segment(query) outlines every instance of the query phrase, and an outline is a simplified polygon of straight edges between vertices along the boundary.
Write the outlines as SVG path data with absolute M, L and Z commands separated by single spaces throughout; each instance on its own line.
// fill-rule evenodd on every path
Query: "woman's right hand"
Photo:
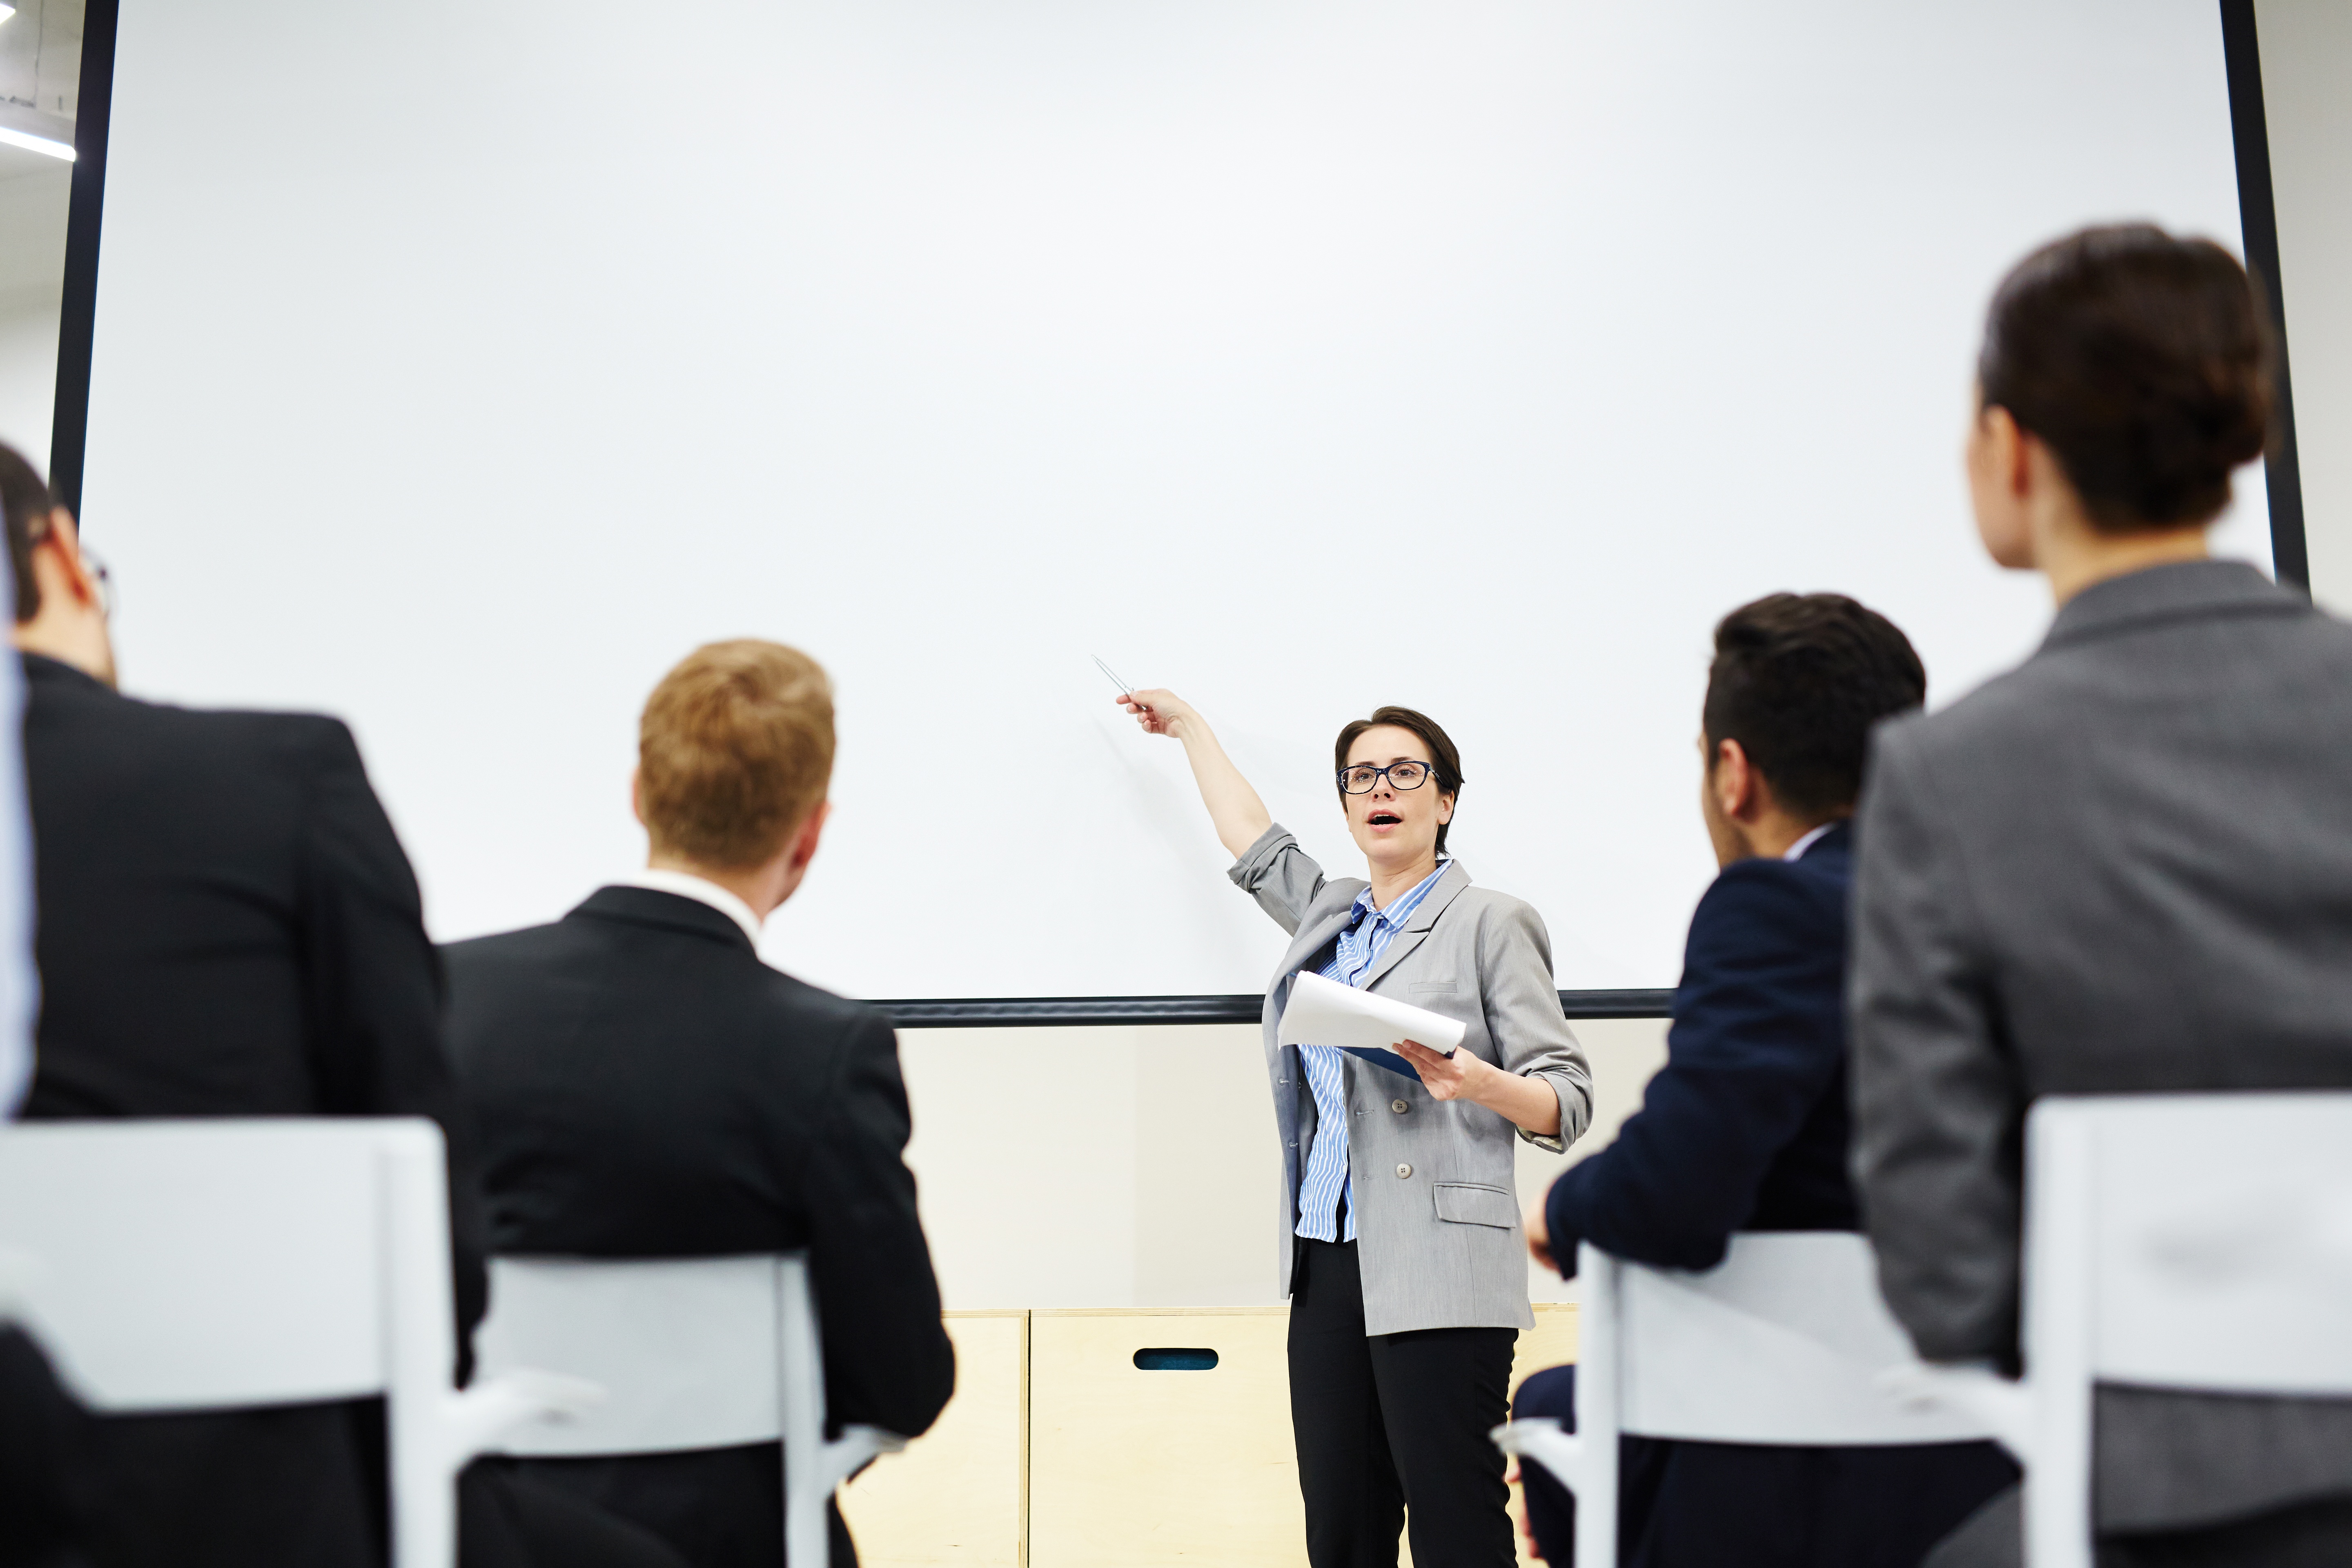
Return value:
M 1271 826 L 1271 819 L 1258 795 L 1223 752 L 1209 725 L 1184 701 L 1166 689 L 1149 689 L 1118 694 L 1115 700 L 1136 719 L 1145 733 L 1171 736 L 1181 742 L 1220 841 L 1238 859 Z
M 1114 700 L 1137 719 L 1139 726 L 1146 733 L 1170 736 L 1181 740 L 1184 739 L 1184 722 L 1196 717 L 1192 709 L 1171 691 L 1162 689 L 1149 689 L 1121 694 Z

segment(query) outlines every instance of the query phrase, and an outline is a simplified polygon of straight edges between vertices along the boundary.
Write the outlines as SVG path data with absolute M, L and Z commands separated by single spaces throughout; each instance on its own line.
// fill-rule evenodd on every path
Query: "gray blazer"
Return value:
M 2021 1120 L 2041 1094 L 2352 1087 L 2352 630 L 2240 564 L 2199 562 L 2155 568 L 2092 586 L 2064 606 L 2033 658 L 1941 713 L 1895 720 L 1877 732 L 1860 814 L 1851 988 L 1856 1178 L 1887 1301 L 1929 1359 L 2014 1358 L 2018 1319 Z M 2352 1403 L 2173 1394 L 2111 1386 L 2097 1400 L 2095 1510 L 2103 1528 L 2167 1530 L 2352 1489 Z
M 1435 1100 L 1420 1083 L 1350 1057 L 1342 1069 L 1350 1113 L 1349 1162 L 1368 1336 L 1444 1327 L 1533 1327 L 1510 1121 L 1475 1103 Z M 1362 987 L 1465 1023 L 1464 1048 L 1506 1069 L 1549 1082 L 1560 1103 L 1560 1135 L 1529 1140 L 1557 1151 L 1580 1135 L 1591 1119 L 1591 1071 L 1560 1007 L 1543 921 L 1525 902 L 1471 886 L 1468 873 L 1454 861 L 1367 975 Z M 1290 1294 L 1298 1185 L 1318 1121 L 1295 1048 L 1277 1045 L 1278 1024 L 1296 974 L 1332 948 L 1365 879 L 1328 879 L 1287 831 L 1274 825 L 1228 872 L 1294 939 L 1267 993 L 1262 1017 L 1283 1165 L 1281 1289 Z

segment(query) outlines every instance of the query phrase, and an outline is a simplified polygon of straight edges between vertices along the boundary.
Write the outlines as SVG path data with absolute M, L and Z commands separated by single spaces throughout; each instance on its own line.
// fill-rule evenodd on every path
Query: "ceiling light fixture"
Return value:
M 76 161 L 76 152 L 71 144 L 46 137 L 34 135 L 0 126 L 0 143 L 14 146 L 68 162 Z
M 15 7 L 0 0 L 0 23 L 4 23 L 15 14 Z

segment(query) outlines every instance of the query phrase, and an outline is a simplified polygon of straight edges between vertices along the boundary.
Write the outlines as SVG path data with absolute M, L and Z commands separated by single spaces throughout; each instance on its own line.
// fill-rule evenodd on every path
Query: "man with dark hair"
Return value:
M 815 989 L 761 962 L 756 939 L 763 920 L 794 893 L 817 852 L 835 750 L 832 687 L 816 660 L 776 643 L 741 638 L 697 649 L 667 675 L 645 705 L 632 797 L 649 840 L 646 870 L 593 894 L 557 922 L 452 945 L 450 1035 L 466 1099 L 482 1134 L 492 1243 L 497 1253 L 643 1259 L 806 1251 L 824 1336 L 828 1419 L 915 1436 L 929 1427 L 953 1391 L 954 1361 L 904 1151 L 911 1127 L 892 1024 L 877 1009 Z M 774 1568 L 782 1563 L 782 1453 L 773 1441 L 691 1452 L 515 1462 L 541 1482 L 569 1489 L 661 1535 L 699 1568 Z M 854 1548 L 836 1511 L 830 1521 L 835 1568 L 855 1568 Z
M 194 710 L 139 701 L 116 690 L 104 573 L 80 547 L 76 522 L 19 455 L 0 446 L 0 494 L 17 590 L 13 637 L 26 676 L 24 758 L 34 845 L 41 1002 L 28 1119 L 234 1116 L 427 1116 L 450 1137 L 454 1276 L 460 1344 L 483 1314 L 487 1289 L 478 1208 L 440 1028 L 441 979 L 412 872 L 342 722 L 319 715 Z M 369 1401 L 102 1419 L 90 1436 L 87 1556 L 99 1566 L 213 1563 L 368 1568 L 383 1560 L 386 1526 L 381 1402 Z M 528 1563 L 673 1564 L 657 1542 L 566 1498 L 496 1482 L 478 1467 L 461 1483 L 460 1557 L 468 1568 Z
M 1694 913 L 1664 1066 L 1612 1144 L 1564 1173 L 1526 1222 L 1538 1259 L 1572 1273 L 1580 1241 L 1633 1262 L 1691 1270 L 1716 1266 L 1738 1231 L 1857 1230 L 1860 1217 L 1849 1179 L 1843 999 L 1853 814 L 1871 726 L 1923 702 L 1925 671 L 1906 637 L 1885 618 L 1843 595 L 1776 594 L 1734 611 L 1719 624 L 1703 716 L 1701 812 L 1722 871 Z M 1625 1437 L 1622 1458 L 1621 1559 L 1647 1568 L 1777 1563 L 1819 1568 L 1911 1568 L 1936 1540 L 2015 1477 L 2015 1468 L 1988 1443 L 1876 1449 L 1747 1446 Z M 1549 1476 L 1526 1466 L 1529 1531 L 1549 1563 L 1572 1562 L 1574 1499 Z M 1534 1374 L 1518 1394 L 1516 1414 L 1573 1420 L 1573 1366 Z

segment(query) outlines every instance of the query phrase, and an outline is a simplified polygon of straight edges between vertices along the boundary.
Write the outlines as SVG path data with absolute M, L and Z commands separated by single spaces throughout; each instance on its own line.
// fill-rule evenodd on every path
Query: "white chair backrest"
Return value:
M 2352 1395 L 2352 1093 L 2312 1092 L 2044 1098 L 2027 1116 L 2021 1330 L 2026 1377 L 2015 1383 L 1973 1368 L 1898 1366 L 1887 1377 L 1916 1400 L 1977 1412 L 2024 1465 L 2025 1561 L 2034 1568 L 2089 1568 L 2094 1560 L 2093 1453 L 2095 1386 L 2101 1381 L 2186 1391 L 2294 1395 Z
M 0 1131 L 0 1249 L 18 1255 L 20 1311 L 77 1394 L 95 1409 L 115 1413 L 209 1409 L 353 1397 L 408 1387 L 446 1390 L 454 1358 L 441 1136 L 428 1121 L 223 1120 L 18 1124 Z
M 1909 1345 L 1878 1294 L 1873 1257 L 1864 1237 L 1848 1232 L 1745 1233 L 1733 1237 L 1724 1263 L 1706 1272 L 1664 1270 L 1620 1261 L 1587 1244 L 1580 1247 L 1580 1350 L 1573 1435 L 1545 1420 L 1517 1421 L 1496 1429 L 1495 1439 L 1508 1452 L 1548 1468 L 1578 1494 L 1576 1561 L 1606 1564 L 1617 1561 L 1618 1440 L 1621 1435 L 1764 1445 L 1895 1446 L 1978 1439 L 1990 1433 L 1975 1415 L 1908 1404 L 1882 1387 L 1878 1376 L 1888 1362 L 1909 1357 Z
M 1877 1385 L 1879 1371 L 1910 1352 L 1907 1341 L 1878 1295 L 1873 1258 L 1864 1237 L 1851 1233 L 1748 1233 L 1735 1237 L 1724 1264 L 1707 1272 L 1669 1271 L 1606 1259 L 1601 1270 L 1615 1275 L 1619 1427 L 1624 1434 L 1750 1444 L 1887 1446 L 1972 1439 L 1985 1435 L 1980 1426 L 1955 1414 L 1906 1407 Z M 1596 1281 L 1586 1276 L 1584 1315 L 1593 1311 Z
M 19 1124 L 0 1129 L 0 1249 L 12 1314 L 43 1342 L 68 1384 L 90 1406 L 109 1414 L 222 1409 L 384 1394 L 387 1405 L 395 1568 L 451 1568 L 456 1541 L 455 1474 L 504 1426 L 573 1409 L 595 1393 L 573 1381 L 532 1373 L 454 1390 L 455 1335 L 443 1137 L 432 1122 L 409 1119 L 265 1119 Z
M 804 1256 L 790 1255 L 667 1260 L 494 1259 L 491 1310 L 475 1342 L 485 1372 L 527 1363 L 560 1367 L 604 1385 L 608 1402 L 571 1427 L 519 1429 L 506 1440 L 505 1451 L 531 1458 L 649 1453 L 781 1440 L 784 1445 L 786 1562 L 799 1568 L 827 1560 L 826 1506 L 836 1486 L 877 1454 L 904 1446 L 901 1439 L 870 1427 L 850 1427 L 828 1443 L 821 1343 L 814 1292 Z
M 2352 1094 L 2309 1092 L 2045 1100 L 2032 1111 L 2028 1200 L 2034 1245 L 2027 1288 L 2029 1364 L 2040 1374 L 2050 1353 L 2078 1362 L 2091 1379 L 2185 1390 L 2311 1395 L 2352 1396 Z
M 491 1264 L 491 1311 L 477 1336 L 477 1352 L 486 1371 L 510 1364 L 553 1365 L 594 1381 L 607 1391 L 607 1402 L 577 1424 L 519 1431 L 509 1439 L 508 1452 L 532 1457 L 565 1457 L 676 1451 L 773 1441 L 784 1436 L 780 1370 L 779 1258 L 760 1256 L 652 1261 L 497 1258 Z

